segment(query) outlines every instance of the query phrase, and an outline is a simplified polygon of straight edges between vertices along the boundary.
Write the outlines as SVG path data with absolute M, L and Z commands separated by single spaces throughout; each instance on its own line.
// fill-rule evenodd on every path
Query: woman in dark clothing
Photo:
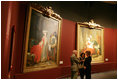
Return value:
M 85 71 L 86 79 L 91 79 L 91 62 L 92 60 L 90 54 L 91 56 L 91 52 L 90 51 L 86 51 L 86 55 L 87 57 L 85 59 L 84 66 L 86 67 Z
M 80 78 L 83 79 L 84 79 L 84 67 L 85 55 L 84 53 L 81 53 L 80 58 L 79 56 L 79 60 L 82 61 L 78 64 L 79 68 Z

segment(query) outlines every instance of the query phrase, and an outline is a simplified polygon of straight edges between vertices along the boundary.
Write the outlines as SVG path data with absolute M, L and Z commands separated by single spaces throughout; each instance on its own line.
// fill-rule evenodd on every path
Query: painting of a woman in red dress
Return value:
M 48 47 L 47 36 L 46 38 L 47 34 L 47 31 L 43 31 L 44 36 L 43 36 L 41 41 L 40 41 L 38 45 L 34 45 L 31 49 L 30 53 L 35 55 L 35 59 L 34 60 L 36 63 L 41 62 L 43 62 L 49 59 L 48 54 Z
M 41 69 L 39 70 L 50 68 L 59 66 L 58 65 L 58 61 L 57 60 L 59 59 L 57 59 L 59 52 L 59 50 L 57 51 L 59 41 L 58 40 L 59 36 L 58 36 L 60 32 L 59 29 L 60 28 L 59 25 L 60 22 L 59 21 L 52 18 L 48 18 L 45 16 L 34 10 L 32 10 L 31 16 L 30 27 L 28 37 L 27 43 L 29 43 L 25 46 L 27 46 L 26 60 L 26 64 L 25 62 L 27 68 L 36 68 Z

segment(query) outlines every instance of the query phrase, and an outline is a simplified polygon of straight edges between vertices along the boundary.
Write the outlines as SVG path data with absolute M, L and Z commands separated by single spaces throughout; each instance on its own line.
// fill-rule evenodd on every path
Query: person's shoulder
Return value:
M 85 60 L 88 60 L 89 58 L 90 57 L 86 57 Z
M 71 57 L 75 57 L 75 54 L 72 54 Z

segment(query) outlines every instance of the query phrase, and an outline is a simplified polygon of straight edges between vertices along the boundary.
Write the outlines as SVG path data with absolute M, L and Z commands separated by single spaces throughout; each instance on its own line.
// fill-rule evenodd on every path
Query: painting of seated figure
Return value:
M 26 42 L 25 46 L 25 50 L 24 65 L 24 72 L 29 72 L 34 71 L 47 69 L 51 68 L 58 67 L 59 55 L 60 33 L 60 24 L 61 20 L 54 16 L 50 16 L 51 14 L 48 16 L 48 14 L 46 15 L 46 13 L 42 12 L 47 9 L 47 8 L 46 8 L 43 10 L 42 10 L 43 8 L 41 7 L 41 10 L 35 8 L 31 6 L 30 6 L 29 10 L 28 23 L 26 31 L 26 35 L 25 42 Z M 48 9 L 47 11 L 47 13 L 48 13 Z
M 88 25 L 82 24 L 78 24 L 78 32 L 77 30 L 78 34 L 78 37 L 77 44 L 78 42 L 77 46 L 80 54 L 81 53 L 83 52 L 86 53 L 86 51 L 90 51 L 91 53 L 92 59 L 92 63 L 97 63 L 104 62 L 104 42 L 103 44 L 104 40 L 104 36 L 103 38 L 104 33 L 103 35 L 104 29 L 95 27 L 90 27 L 90 25 L 86 26 Z

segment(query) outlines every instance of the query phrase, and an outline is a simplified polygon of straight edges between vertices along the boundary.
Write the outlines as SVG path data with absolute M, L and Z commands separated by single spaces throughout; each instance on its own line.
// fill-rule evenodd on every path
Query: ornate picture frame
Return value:
M 104 61 L 104 27 L 103 27 L 98 24 L 94 23 L 94 22 L 92 19 L 91 22 L 87 23 L 89 22 L 77 22 L 77 44 L 78 56 L 77 54 L 78 58 L 82 52 L 86 53 L 84 52 L 89 51 L 91 52 L 92 59 L 92 63 L 103 63 Z
M 54 12 L 51 7 L 45 7 L 37 5 L 31 4 L 29 7 L 28 16 L 26 21 L 27 23 L 25 31 L 26 32 L 24 42 L 24 59 L 23 64 L 24 64 L 23 68 L 23 72 L 28 72 L 41 70 L 53 68 L 58 67 L 59 61 L 60 42 L 60 41 L 61 19 L 62 19 L 58 14 L 54 13 Z

